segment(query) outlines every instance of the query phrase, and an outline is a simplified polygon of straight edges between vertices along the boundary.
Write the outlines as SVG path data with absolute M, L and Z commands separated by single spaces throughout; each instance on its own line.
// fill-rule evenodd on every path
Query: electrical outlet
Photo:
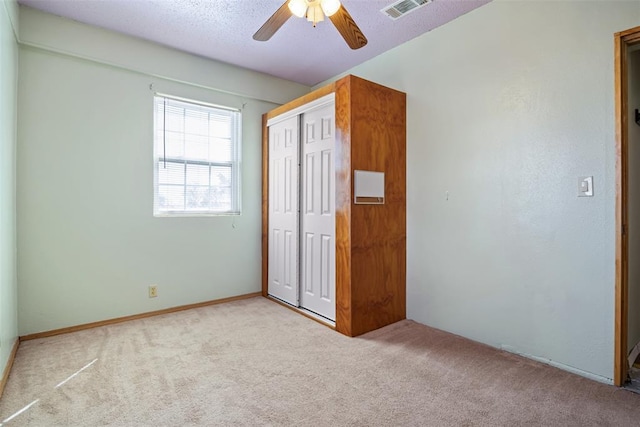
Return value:
M 150 285 L 149 288 L 149 298 L 153 298 L 158 296 L 157 291 L 157 285 Z

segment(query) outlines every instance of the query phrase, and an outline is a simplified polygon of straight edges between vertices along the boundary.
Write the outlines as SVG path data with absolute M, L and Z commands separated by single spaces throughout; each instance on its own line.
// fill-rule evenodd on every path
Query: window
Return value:
M 154 96 L 154 216 L 188 216 L 226 214 L 238 214 L 240 210 L 239 178 L 240 154 L 240 128 L 241 116 L 239 110 L 213 106 L 162 96 Z

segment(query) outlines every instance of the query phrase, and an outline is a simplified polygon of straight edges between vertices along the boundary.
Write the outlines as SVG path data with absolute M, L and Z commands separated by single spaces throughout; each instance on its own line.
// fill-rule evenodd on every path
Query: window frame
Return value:
M 161 93 L 153 93 L 153 167 L 154 171 L 153 188 L 153 217 L 203 217 L 218 216 L 241 215 L 241 158 L 242 136 L 242 109 L 204 102 Z M 232 125 L 230 142 L 231 146 L 231 161 L 207 161 L 200 159 L 181 157 L 168 157 L 163 151 L 164 141 L 158 141 L 158 134 L 166 132 L 165 123 L 158 123 L 158 108 L 166 100 L 207 108 L 234 114 L 232 118 Z M 209 180 L 209 185 L 187 184 L 187 165 L 209 166 L 209 174 L 211 174 L 211 168 L 218 166 L 230 168 L 231 182 L 230 189 L 231 209 L 219 211 L 210 209 L 198 210 L 187 210 L 186 199 L 183 205 L 184 209 L 174 210 L 161 210 L 158 201 L 160 185 L 173 186 L 184 188 L 185 198 L 187 197 L 187 187 L 200 187 L 215 188 Z M 184 166 L 184 179 L 183 184 L 159 184 L 160 163 L 171 163 Z M 183 128 L 182 135 L 188 134 Z

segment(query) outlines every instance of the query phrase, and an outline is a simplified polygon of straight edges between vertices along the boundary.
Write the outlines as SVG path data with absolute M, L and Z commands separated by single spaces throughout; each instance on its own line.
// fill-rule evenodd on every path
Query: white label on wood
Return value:
M 385 177 L 384 172 L 380 172 L 356 170 L 354 172 L 354 200 L 356 204 L 362 203 L 371 204 L 380 204 L 384 203 L 384 195 Z

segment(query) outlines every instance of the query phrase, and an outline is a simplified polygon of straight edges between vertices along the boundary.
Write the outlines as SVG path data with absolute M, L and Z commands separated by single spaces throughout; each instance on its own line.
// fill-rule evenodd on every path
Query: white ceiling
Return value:
M 259 42 L 252 39 L 253 35 L 282 4 L 284 0 L 19 0 L 20 4 L 85 23 L 148 40 L 205 57 L 233 64 L 311 86 L 330 78 L 487 3 L 492 0 L 437 0 L 394 21 L 379 11 L 394 2 L 393 0 L 342 0 L 343 4 L 368 39 L 368 44 L 361 49 L 351 50 L 328 19 L 314 27 L 304 19 L 291 17 L 268 42 Z

